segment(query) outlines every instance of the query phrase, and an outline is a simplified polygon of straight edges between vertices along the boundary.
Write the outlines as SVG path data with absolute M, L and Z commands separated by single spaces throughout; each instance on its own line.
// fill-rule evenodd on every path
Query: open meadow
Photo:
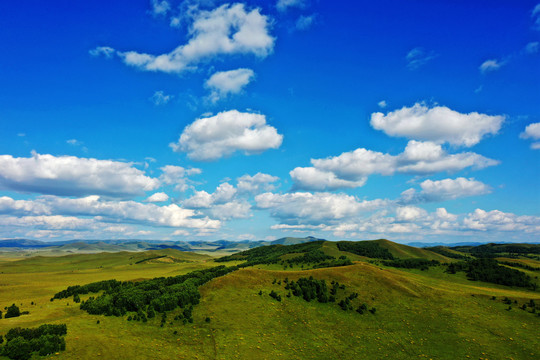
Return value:
M 211 280 L 200 286 L 200 303 L 194 306 L 192 322 L 182 322 L 178 318 L 183 308 L 166 311 L 166 321 L 160 315 L 146 321 L 127 321 L 128 315 L 120 316 L 92 315 L 80 309 L 72 297 L 50 300 L 54 295 L 69 286 L 86 284 L 103 280 L 140 281 L 157 277 L 170 277 L 222 265 L 209 256 L 170 250 L 85 254 L 51 257 L 38 256 L 20 260 L 4 259 L 0 264 L 0 299 L 2 308 L 14 303 L 29 314 L 0 320 L 0 335 L 15 327 L 36 327 L 43 324 L 67 324 L 66 350 L 49 356 L 60 359 L 278 359 L 424 359 L 537 359 L 540 353 L 540 318 L 533 308 L 520 309 L 531 301 L 540 303 L 540 293 L 523 288 L 470 280 L 462 273 L 448 274 L 442 265 L 430 267 L 426 270 L 394 268 L 378 260 L 339 250 L 335 243 L 327 242 L 321 244 L 322 252 L 335 257 L 347 255 L 353 260 L 351 265 L 319 268 L 306 264 L 295 263 L 291 266 L 283 266 L 278 263 L 247 266 Z M 288 283 L 311 277 L 316 280 L 324 280 L 328 287 L 337 282 L 334 302 L 305 301 L 301 296 L 292 296 L 286 287 Z M 446 260 L 440 254 L 387 242 L 378 245 L 404 257 Z M 338 301 L 351 297 L 350 308 L 345 310 L 338 306 Z M 294 259 L 305 253 L 282 254 L 280 259 Z M 228 266 L 243 264 L 239 259 L 224 263 Z M 362 314 L 355 310 L 363 304 L 368 306 Z M 512 303 L 511 309 L 502 301 L 506 296 Z M 83 302 L 96 293 L 79 296 Z M 279 300 L 268 295 L 272 292 L 280 296 Z M 538 271 L 527 271 L 532 274 L 538 276 Z

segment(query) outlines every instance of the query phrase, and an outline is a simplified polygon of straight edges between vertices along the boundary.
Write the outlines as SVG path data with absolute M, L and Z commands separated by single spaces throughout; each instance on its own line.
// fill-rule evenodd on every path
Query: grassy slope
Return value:
M 536 332 L 540 319 L 520 310 L 506 312 L 502 303 L 490 300 L 488 294 L 506 295 L 518 298 L 540 297 L 525 291 L 494 288 L 487 284 L 471 283 L 466 286 L 454 283 L 449 274 L 447 280 L 440 276 L 435 283 L 430 280 L 430 273 L 414 274 L 393 270 L 380 269 L 372 265 L 361 263 L 347 267 L 296 272 L 279 272 L 251 269 L 245 269 L 213 281 L 203 287 L 203 300 L 197 312 L 203 316 L 207 314 L 214 319 L 211 324 L 218 347 L 218 358 L 274 358 L 279 357 L 295 359 L 368 358 L 408 359 L 425 355 L 429 358 L 452 359 L 471 357 L 531 359 L 540 345 Z M 296 278 L 309 275 L 329 281 L 335 279 L 360 293 L 359 300 L 379 309 L 375 315 L 359 315 L 353 312 L 345 312 L 333 304 L 307 303 L 298 298 L 286 298 L 284 287 L 270 284 L 273 279 Z M 284 297 L 281 303 L 274 301 L 267 295 L 273 289 Z M 264 296 L 256 295 L 261 288 Z
M 431 260 L 437 260 L 441 262 L 450 262 L 454 260 L 434 252 L 425 249 L 413 247 L 405 245 L 392 242 L 384 239 L 374 240 L 372 241 L 376 243 L 383 248 L 388 249 L 393 256 L 401 259 L 420 258 Z
M 160 262 L 198 262 L 212 259 L 210 256 L 188 252 L 183 252 L 172 249 L 166 249 L 162 250 L 155 250 L 140 252 L 124 252 L 89 254 L 79 254 L 67 255 L 59 257 L 51 257 L 37 256 L 25 259 L 14 261 L 10 261 L 7 266 L 0 263 L 0 271 L 7 273 L 30 273 L 48 271 L 71 271 L 130 266 L 140 261 L 142 261 L 160 256 L 166 256 L 161 261 L 157 260 L 150 260 L 151 263 Z
M 278 358 L 295 359 L 402 359 L 419 358 L 448 359 L 484 358 L 495 359 L 538 359 L 539 341 L 537 335 L 540 319 L 515 307 L 511 312 L 499 301 L 488 300 L 492 295 L 516 298 L 521 303 L 531 298 L 540 301 L 539 293 L 482 283 L 467 281 L 463 276 L 446 274 L 439 268 L 423 271 L 382 268 L 363 262 L 351 266 L 303 271 L 281 271 L 247 268 L 213 280 L 201 288 L 202 302 L 194 310 L 195 323 L 185 326 L 177 322 L 159 328 L 159 317 L 145 324 L 129 322 L 120 318 L 89 315 L 81 311 L 68 299 L 51 303 L 48 298 L 66 286 L 114 278 L 121 280 L 177 275 L 191 270 L 216 265 L 205 257 L 182 263 L 144 263 L 128 265 L 142 253 L 125 253 L 107 265 L 101 254 L 78 262 L 64 258 L 24 260 L 15 273 L 12 263 L 0 263 L 0 290 L 2 307 L 15 302 L 31 314 L 17 318 L 0 320 L 0 335 L 15 326 L 31 327 L 47 323 L 68 323 L 67 350 L 54 358 L 65 359 L 87 359 L 99 357 L 110 359 L 168 359 L 173 358 L 196 359 L 274 359 Z M 335 304 L 308 303 L 297 297 L 286 298 L 283 285 L 272 285 L 273 279 L 294 279 L 312 275 L 317 279 L 335 280 L 347 285 L 347 293 L 354 291 L 360 294 L 358 301 L 378 308 L 375 315 L 343 311 Z M 273 289 L 282 295 L 283 300 L 280 304 L 267 295 Z M 167 250 L 167 255 L 180 256 L 179 252 Z M 81 263 L 93 265 L 78 270 Z M 203 321 L 207 316 L 212 319 L 210 323 Z M 145 256 L 164 252 L 156 251 Z M 30 278 L 27 272 L 34 269 Z
M 441 262 L 451 262 L 456 260 L 444 256 L 426 249 L 418 248 L 400 244 L 389 241 L 387 240 L 381 239 L 379 240 L 372 240 L 366 242 L 375 242 L 381 247 L 387 249 L 394 257 L 402 259 L 418 258 L 422 258 L 430 260 L 437 260 Z M 366 261 L 371 259 L 366 257 L 339 250 L 335 242 L 327 241 L 323 243 L 323 252 L 334 257 L 338 257 L 344 255 L 351 259 L 353 261 Z
M 501 257 L 497 257 L 496 260 L 505 262 L 516 263 L 520 263 L 527 266 L 536 267 L 540 268 L 540 261 L 535 260 L 526 258 L 515 258 Z

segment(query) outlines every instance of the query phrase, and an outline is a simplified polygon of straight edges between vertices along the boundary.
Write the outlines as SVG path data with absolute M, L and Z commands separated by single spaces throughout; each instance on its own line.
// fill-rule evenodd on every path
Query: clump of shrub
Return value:
M 19 317 L 21 314 L 19 307 L 14 304 L 13 304 L 5 309 L 8 311 L 6 311 L 5 318 Z
M 280 295 L 273 290 L 272 290 L 269 295 L 271 297 L 280 302 L 281 302 L 282 298 L 281 299 L 281 295 Z
M 20 360 L 28 360 L 35 354 L 42 356 L 49 355 L 53 353 L 65 350 L 65 342 L 64 337 L 67 333 L 67 326 L 64 324 L 56 325 L 46 324 L 36 328 L 11 328 L 5 336 L 6 344 L 0 350 L 0 354 L 11 359 Z

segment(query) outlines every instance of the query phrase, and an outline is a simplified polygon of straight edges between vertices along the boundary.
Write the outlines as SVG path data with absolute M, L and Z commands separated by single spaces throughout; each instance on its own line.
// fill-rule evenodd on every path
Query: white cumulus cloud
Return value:
M 521 216 L 511 213 L 507 213 L 497 210 L 488 211 L 481 209 L 476 209 L 475 211 L 469 214 L 464 218 L 463 223 L 464 228 L 472 230 L 483 231 L 501 231 L 506 232 L 510 231 L 515 232 L 536 233 L 540 232 L 540 217 L 534 216 Z
M 160 192 L 156 193 L 155 193 L 148 197 L 145 201 L 148 202 L 152 202 L 154 203 L 159 202 L 163 202 L 168 201 L 169 197 L 166 193 Z
M 134 201 L 115 201 L 105 200 L 97 196 L 93 195 L 80 198 L 66 198 L 54 196 L 42 196 L 33 200 L 17 200 L 7 197 L 0 197 L 0 213 L 7 214 L 39 216 L 43 215 L 84 216 L 92 216 L 98 221 L 116 223 L 120 222 L 142 224 L 157 227 L 176 227 L 215 230 L 222 226 L 219 220 L 212 219 L 192 209 L 182 208 L 175 204 L 163 206 L 147 203 L 141 203 Z
M 376 174 L 387 176 L 397 173 L 416 175 L 423 175 L 441 172 L 455 172 L 467 168 L 480 169 L 498 164 L 498 162 L 475 153 L 469 152 L 454 154 L 449 154 L 442 149 L 441 145 L 430 142 L 423 142 L 411 140 L 401 154 L 393 155 L 360 148 L 350 152 L 345 152 L 340 155 L 323 159 L 311 159 L 312 167 L 297 167 L 289 173 L 295 182 L 295 187 L 299 189 L 316 190 L 346 188 L 362 186 L 369 175 Z
M 524 132 L 520 135 L 520 136 L 525 139 L 531 138 L 535 140 L 536 140 L 540 139 L 540 123 L 532 123 L 528 125 L 527 125 Z
M 461 177 L 454 179 L 446 179 L 434 181 L 428 179 L 420 183 L 421 191 L 419 192 L 412 188 L 403 192 L 400 201 L 404 203 L 409 203 L 432 202 L 451 200 L 464 197 L 475 196 L 491 193 L 491 190 L 489 186 L 472 178 L 468 179 Z
M 455 111 L 443 106 L 437 106 L 430 108 L 420 102 L 411 107 L 405 107 L 385 114 L 378 112 L 371 114 L 371 126 L 376 129 L 384 131 L 389 136 L 405 137 L 410 139 L 431 141 L 438 143 L 446 142 L 454 145 L 470 147 L 478 143 L 484 136 L 497 134 L 506 117 L 499 115 L 494 116 L 473 112 L 466 114 Z
M 187 190 L 190 187 L 189 182 L 189 176 L 201 174 L 203 170 L 196 168 L 186 168 L 179 166 L 171 165 L 167 165 L 159 169 L 163 172 L 162 173 L 159 178 L 162 184 L 167 185 L 173 185 L 175 190 L 183 192 Z
M 256 196 L 255 200 L 258 208 L 263 209 L 268 209 L 271 215 L 284 223 L 289 224 L 309 223 L 318 222 L 331 222 L 357 215 L 361 212 L 367 211 L 371 211 L 387 204 L 386 200 L 361 201 L 356 197 L 344 194 L 299 192 L 280 194 L 267 192 Z
M 193 208 L 197 209 L 202 208 L 208 208 L 216 204 L 223 204 L 228 202 L 232 200 L 235 195 L 237 191 L 231 184 L 227 183 L 222 183 L 216 188 L 215 192 L 211 194 L 205 191 L 195 191 L 194 195 L 183 202 L 183 205 L 188 208 Z
M 409 222 L 419 220 L 417 219 L 425 218 L 427 214 L 427 212 L 423 209 L 418 207 L 410 206 L 405 206 L 401 207 L 396 208 L 396 220 L 399 221 Z
M 230 184 L 225 182 L 219 185 L 213 193 L 209 193 L 205 191 L 195 191 L 194 195 L 184 201 L 182 205 L 187 208 L 196 209 L 201 209 L 208 213 L 212 218 L 216 218 L 221 220 L 225 220 L 249 217 L 251 206 L 246 200 L 237 198 L 238 190 Z
M 358 180 L 347 180 L 338 178 L 336 174 L 330 171 L 326 171 L 313 167 L 298 167 L 290 171 L 290 176 L 295 180 L 295 189 L 312 190 L 320 191 L 323 190 L 332 190 L 346 188 L 351 188 L 360 187 L 364 185 L 368 177 L 358 177 Z
M 211 90 L 209 97 L 212 102 L 216 102 L 221 99 L 226 97 L 230 94 L 239 94 L 243 89 L 254 77 L 254 73 L 251 69 L 241 68 L 235 70 L 216 72 L 206 81 L 205 86 Z
M 524 131 L 520 135 L 521 138 L 526 139 L 531 139 L 536 140 L 540 139 L 540 123 L 532 123 L 528 125 L 527 125 Z M 540 149 L 540 142 L 533 142 L 531 145 L 531 149 L 536 150 Z
M 237 151 L 242 151 L 246 154 L 257 154 L 269 149 L 278 149 L 282 142 L 283 136 L 277 132 L 276 128 L 266 124 L 266 118 L 263 114 L 249 113 L 243 113 L 236 110 L 230 110 L 213 116 L 200 118 L 185 128 L 177 143 L 170 144 L 174 151 L 186 152 L 191 159 L 203 161 L 216 160 L 230 155 Z
M 247 10 L 244 4 L 239 3 L 235 4 L 225 4 L 210 11 L 204 10 L 193 11 L 188 14 L 193 19 L 189 32 L 190 37 L 187 43 L 180 46 L 168 53 L 155 55 L 133 51 L 116 52 L 123 60 L 125 64 L 146 71 L 157 71 L 169 73 L 179 73 L 195 68 L 198 62 L 220 55 L 247 54 L 253 54 L 259 57 L 265 57 L 272 52 L 275 40 L 269 33 L 271 24 L 267 16 L 261 14 L 259 9 Z
M 274 183 L 280 179 L 278 177 L 263 173 L 260 172 L 252 176 L 247 174 L 242 176 L 237 179 L 237 188 L 239 192 L 244 193 L 248 193 L 253 194 L 258 193 L 262 191 L 270 191 L 275 189 Z
M 157 188 L 160 182 L 156 179 L 146 176 L 144 172 L 134 167 L 132 163 L 108 160 L 100 160 L 92 158 L 80 158 L 72 156 L 56 156 L 45 154 L 40 154 L 33 152 L 30 158 L 17 158 L 10 155 L 0 155 L 0 188 L 22 192 L 29 192 L 69 196 L 78 196 L 94 194 L 116 197 L 123 197 L 139 195 Z
M 67 229 L 72 230 L 78 230 L 95 229 L 97 224 L 93 219 L 87 219 L 70 216 L 50 215 L 42 215 L 38 216 L 24 216 L 20 217 L 8 216 L 0 216 L 0 225 L 4 226 L 15 227 L 36 228 L 46 230 L 63 230 Z

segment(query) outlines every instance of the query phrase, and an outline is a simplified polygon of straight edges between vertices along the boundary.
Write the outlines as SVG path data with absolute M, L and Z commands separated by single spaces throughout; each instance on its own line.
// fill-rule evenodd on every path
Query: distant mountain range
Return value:
M 36 240 L 20 239 L 12 239 L 0 240 L 0 250 L 6 251 L 29 250 L 48 250 L 60 253 L 66 252 L 71 253 L 86 252 L 90 253 L 101 252 L 138 251 L 169 249 L 192 252 L 215 252 L 219 251 L 232 253 L 251 249 L 256 247 L 263 246 L 280 244 L 281 245 L 291 245 L 326 239 L 309 236 L 304 238 L 288 237 L 281 238 L 273 241 L 253 240 L 232 241 L 228 240 L 204 241 L 171 241 L 149 240 L 117 239 L 119 240 L 75 240 L 48 242 Z M 448 247 L 461 246 L 476 246 L 486 244 L 479 242 L 436 243 L 412 242 L 405 245 L 420 248 L 442 246 Z
M 487 243 L 481 242 L 468 242 L 446 243 L 442 243 L 440 242 L 436 243 L 414 242 L 413 242 L 405 244 L 410 246 L 422 248 L 427 247 L 443 246 L 447 247 L 462 246 L 476 246 L 485 244 Z
M 162 250 L 167 248 L 194 252 L 206 251 L 210 252 L 219 251 L 236 252 L 267 245 L 291 245 L 320 240 L 325 240 L 309 236 L 304 238 L 285 237 L 272 241 L 253 241 L 249 240 L 237 241 L 222 240 L 212 241 L 170 241 L 148 240 L 130 240 L 126 239 L 114 240 L 74 240 L 51 242 L 23 239 L 12 239 L 0 240 L 0 249 L 5 251 L 16 250 L 36 250 L 43 249 L 61 252 L 108 252 L 131 251 Z

